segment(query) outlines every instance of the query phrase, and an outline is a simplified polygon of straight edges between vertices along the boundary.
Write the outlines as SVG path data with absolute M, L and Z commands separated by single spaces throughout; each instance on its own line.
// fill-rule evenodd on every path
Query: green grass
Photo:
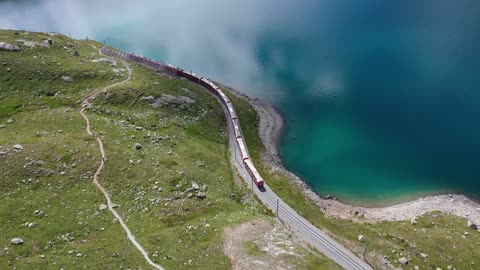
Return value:
M 99 57 L 88 41 L 72 41 L 62 36 L 55 36 L 52 48 L 25 49 L 21 52 L 0 52 L 0 66 L 4 61 L 11 71 L 2 68 L 0 72 L 0 124 L 11 118 L 16 121 L 0 130 L 0 145 L 7 155 L 0 157 L 1 182 L 0 217 L 0 268 L 37 269 L 61 268 L 72 269 L 85 267 L 89 269 L 149 268 L 140 254 L 127 239 L 123 230 L 108 211 L 99 211 L 98 206 L 106 201 L 90 180 L 100 161 L 96 140 L 87 135 L 79 111 L 81 98 L 94 90 L 125 79 L 112 73 L 113 67 L 108 64 L 90 62 Z M 228 269 L 230 264 L 223 252 L 223 227 L 243 222 L 262 214 L 264 210 L 256 203 L 243 204 L 230 194 L 244 193 L 234 185 L 228 159 L 223 113 L 215 99 L 191 83 L 158 75 L 151 70 L 132 64 L 134 70 L 132 83 L 110 91 L 107 95 L 98 97 L 94 110 L 88 112 L 95 132 L 105 141 L 108 162 L 101 180 L 111 194 L 114 202 L 120 205 L 118 210 L 140 242 L 153 255 L 152 259 L 169 269 Z M 166 94 L 186 95 L 182 88 L 189 88 L 194 94 L 195 104 L 187 108 L 151 108 L 142 100 L 142 96 Z M 192 181 L 208 186 L 206 201 L 196 198 L 187 199 L 184 190 L 190 186 Z M 63 47 L 72 42 L 76 43 L 82 57 L 75 57 Z M 41 42 L 45 35 L 40 33 L 21 34 L 21 38 Z M 0 40 L 10 42 L 18 38 L 9 31 L 0 31 Z M 18 236 L 25 240 L 25 245 L 13 246 L 9 240 Z M 22 144 L 25 150 L 17 153 L 12 150 L 13 144 Z M 64 75 L 74 78 L 74 83 L 67 83 L 59 78 Z M 133 144 L 139 142 L 145 146 L 141 151 L 134 149 Z M 41 217 L 33 213 L 38 209 L 47 214 Z M 36 223 L 33 228 L 21 226 L 27 222 Z M 154 185 L 162 187 L 163 191 L 153 190 Z M 186 230 L 191 225 L 195 230 Z
M 417 265 L 422 269 L 435 269 L 439 267 L 445 269 L 449 264 L 459 269 L 476 269 L 480 261 L 480 249 L 476 248 L 480 243 L 480 232 L 467 228 L 465 219 L 450 215 L 439 213 L 430 213 L 422 216 L 417 225 L 412 225 L 408 222 L 383 222 L 376 224 L 366 224 L 326 217 L 319 207 L 304 195 L 302 191 L 283 173 L 273 172 L 269 169 L 268 165 L 264 163 L 261 157 L 265 148 L 258 134 L 258 115 L 248 102 L 232 94 L 228 93 L 238 113 L 249 150 L 253 160 L 260 172 L 271 188 L 291 206 L 312 223 L 328 232 L 335 238 L 355 252 L 360 256 L 366 244 L 357 240 L 359 235 L 364 235 L 369 242 L 367 257 L 370 262 L 380 269 L 386 268 L 379 258 L 384 257 L 395 266 L 399 266 L 398 259 L 403 256 L 410 258 L 411 260 L 407 269 L 413 269 L 413 265 Z M 421 257 L 421 253 L 428 254 L 427 261 Z M 463 234 L 468 231 L 468 235 Z
M 72 40 L 62 35 L 50 36 L 44 33 L 0 31 L 0 41 L 19 44 L 18 39 L 40 42 L 49 37 L 54 43 L 49 47 L 23 48 L 22 52 L 0 51 L 0 126 L 0 134 L 0 164 L 0 269 L 79 269 L 149 269 L 148 264 L 126 237 L 124 231 L 108 210 L 100 211 L 97 207 L 106 200 L 90 181 L 100 162 L 100 156 L 96 140 L 86 134 L 84 121 L 79 112 L 82 98 L 95 90 L 124 80 L 126 72 L 116 75 L 113 69 L 125 68 L 119 63 L 114 67 L 106 63 L 93 63 L 93 59 L 102 58 L 91 45 L 102 46 L 96 42 Z M 132 80 L 127 84 L 100 94 L 94 102 L 94 109 L 87 111 L 94 133 L 102 139 L 105 145 L 107 160 L 105 169 L 100 178 L 136 238 L 151 255 L 152 259 L 168 269 L 231 269 L 230 261 L 223 253 L 223 229 L 269 214 L 256 200 L 242 200 L 250 195 L 247 187 L 236 185 L 229 161 L 225 116 L 217 100 L 206 91 L 190 82 L 165 76 L 133 63 L 128 63 L 133 71 Z M 150 96 L 159 97 L 163 94 L 188 96 L 196 102 L 188 106 L 167 106 L 154 108 L 144 102 L 143 97 Z M 207 199 L 201 199 L 188 195 L 192 182 L 207 186 Z M 9 242 L 15 237 L 22 237 L 26 242 L 16 247 Z M 22 144 L 24 151 L 13 151 L 14 144 Z M 60 76 L 70 76 L 74 82 L 65 82 Z M 140 151 L 134 148 L 134 143 L 141 143 L 143 147 Z M 80 57 L 72 56 L 74 50 L 80 51 Z M 14 119 L 14 123 L 6 124 L 7 119 Z M 34 223 L 33 227 L 23 226 L 27 223 Z

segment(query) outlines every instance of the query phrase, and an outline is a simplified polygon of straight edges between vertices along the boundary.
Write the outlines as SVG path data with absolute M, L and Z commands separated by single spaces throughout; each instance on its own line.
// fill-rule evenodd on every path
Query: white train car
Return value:
M 205 78 L 202 77 L 201 80 L 205 85 L 209 85 L 209 81 Z
M 238 119 L 237 115 L 232 104 L 230 103 L 228 103 L 227 106 L 231 119 L 234 120 Z
M 237 138 L 241 138 L 242 136 L 242 134 L 240 128 L 240 124 L 238 120 L 239 119 L 232 119 L 233 127 L 234 127 L 235 137 Z
M 263 179 L 255 167 L 253 163 L 250 159 L 245 159 L 244 162 L 245 167 L 249 173 L 256 185 L 260 188 L 264 186 L 264 181 Z
M 249 159 L 249 158 L 245 145 L 243 138 L 242 139 L 241 137 L 236 139 L 240 149 L 243 161 L 244 160 Z
M 220 89 L 217 91 L 220 96 L 220 97 L 225 104 L 229 104 L 230 102 L 229 98 L 225 95 L 221 89 Z

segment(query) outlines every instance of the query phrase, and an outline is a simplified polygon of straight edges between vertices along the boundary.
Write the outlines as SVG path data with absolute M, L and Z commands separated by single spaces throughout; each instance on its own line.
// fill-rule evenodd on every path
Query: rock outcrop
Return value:
M 4 42 L 0 42 L 0 50 L 13 51 L 20 51 L 21 49 L 21 48 L 15 45 Z

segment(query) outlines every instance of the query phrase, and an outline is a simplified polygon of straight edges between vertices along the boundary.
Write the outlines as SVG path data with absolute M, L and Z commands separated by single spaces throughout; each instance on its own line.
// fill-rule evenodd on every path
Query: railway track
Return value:
M 368 264 L 318 228 L 309 222 L 282 200 L 263 180 L 256 170 L 253 165 L 247 164 L 244 160 L 249 159 L 248 148 L 246 144 L 242 145 L 243 135 L 235 110 L 229 99 L 224 94 L 220 88 L 207 79 L 173 66 L 152 60 L 139 55 L 120 52 L 107 47 L 105 47 L 101 50 L 107 55 L 120 58 L 138 63 L 165 73 L 170 75 L 183 77 L 194 82 L 211 93 L 219 100 L 226 115 L 230 140 L 231 158 L 234 166 L 239 173 L 248 184 L 252 183 L 251 187 L 253 191 L 266 207 L 276 213 L 278 218 L 300 238 L 317 249 L 331 259 L 344 268 L 350 270 L 372 270 L 373 268 Z M 252 168 L 257 174 L 252 177 Z M 242 134 L 238 142 L 238 133 Z M 261 189 L 256 186 L 263 186 Z

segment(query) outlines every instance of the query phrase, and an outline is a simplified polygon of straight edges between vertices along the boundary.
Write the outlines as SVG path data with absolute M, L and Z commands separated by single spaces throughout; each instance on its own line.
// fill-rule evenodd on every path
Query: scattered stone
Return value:
M 14 120 L 12 119 L 8 119 L 7 121 L 7 125 L 8 124 L 14 123 Z
M 364 240 L 365 242 L 365 238 L 364 235 L 359 235 L 358 238 L 358 240 L 363 242 Z
M 117 66 L 117 61 L 111 58 L 102 58 L 100 59 L 96 59 L 92 60 L 92 62 L 97 63 L 108 63 L 112 65 L 113 66 Z
M 20 238 L 13 238 L 11 241 L 12 244 L 15 245 L 20 245 L 24 243 L 24 240 Z
M 474 221 L 468 220 L 467 222 L 467 226 L 472 229 L 475 230 L 479 229 L 478 228 L 478 226 L 474 223 L 472 222 Z
M 206 193 L 202 192 L 198 192 L 195 196 L 198 198 L 203 199 L 205 199 L 207 197 Z
M 139 144 L 141 143 L 136 143 L 135 145 L 135 149 L 139 150 L 143 148 L 143 145 Z
M 108 207 L 108 206 L 104 204 L 100 204 L 99 206 L 99 210 L 102 211 L 107 209 Z
M 424 253 L 420 253 L 420 256 L 425 259 L 429 256 L 428 255 Z
M 77 257 L 81 257 L 83 255 L 81 253 L 77 253 L 76 256 Z
M 24 149 L 22 145 L 18 144 L 16 144 L 13 146 L 15 150 L 20 150 L 20 151 Z
M 193 182 L 192 183 L 192 188 L 195 190 L 199 190 L 200 188 L 198 184 L 199 183 Z
M 42 253 L 40 256 L 41 259 L 44 259 L 45 257 L 44 253 L 43 255 Z
M 73 50 L 75 51 L 71 54 L 75 57 L 79 57 L 80 55 L 80 54 L 77 50 Z
M 413 225 L 417 224 L 418 218 L 419 217 L 413 217 L 410 222 L 411 222 L 412 226 Z
M 402 257 L 398 259 L 398 262 L 405 265 L 409 263 L 407 262 L 409 262 L 407 258 L 403 257 Z
M 25 40 L 15 40 L 18 42 L 23 43 L 23 45 L 32 48 L 41 47 L 48 48 L 49 46 L 48 44 Z
M 126 69 L 121 68 L 119 69 L 114 69 L 116 68 L 112 69 L 113 73 L 117 76 L 121 75 L 122 73 L 126 72 Z
M 447 267 L 448 270 L 453 270 L 453 266 L 450 265 L 448 266 Z
M 414 266 L 414 270 L 419 270 L 420 269 L 419 266 Z
M 71 83 L 74 81 L 71 77 L 67 76 L 63 75 L 65 76 L 61 76 L 61 79 L 66 82 Z
M 9 68 L 5 69 L 9 72 L 11 71 L 11 68 Z
M 174 96 L 162 94 L 162 96 L 161 97 L 156 99 L 152 96 L 143 97 L 143 100 L 150 105 L 155 108 L 160 107 L 166 105 L 175 105 L 173 106 L 180 105 L 189 105 L 194 103 L 195 101 L 189 97 L 183 96 Z
M 5 125 L 0 125 L 0 129 L 5 128 Z

